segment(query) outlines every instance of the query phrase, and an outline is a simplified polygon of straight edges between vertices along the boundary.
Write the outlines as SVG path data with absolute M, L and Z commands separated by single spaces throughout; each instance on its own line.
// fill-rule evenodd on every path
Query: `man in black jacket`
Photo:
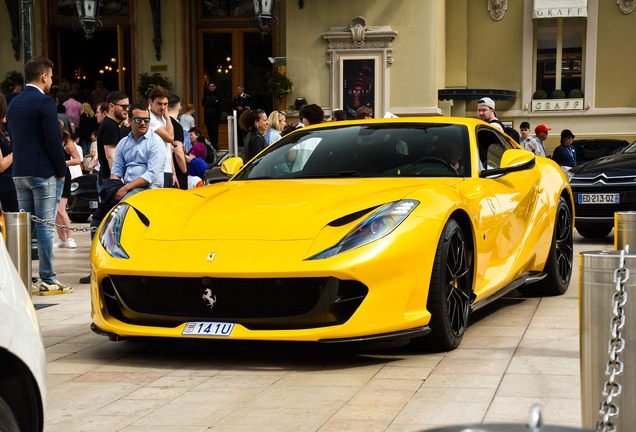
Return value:
M 218 130 L 221 116 L 220 113 L 220 106 L 221 100 L 220 96 L 216 91 L 216 86 L 212 81 L 208 87 L 209 91 L 203 96 L 202 105 L 204 108 L 204 122 L 207 128 L 210 141 L 215 150 L 219 150 L 218 141 Z
M 236 88 L 236 95 L 233 100 L 233 107 L 232 109 L 237 111 L 237 116 L 239 120 L 242 114 L 247 110 L 252 109 L 252 100 L 250 96 L 244 91 L 244 86 L 240 84 Z M 244 143 L 244 133 L 248 132 L 239 127 L 237 132 L 238 143 L 238 147 L 243 147 Z M 240 124 L 240 120 L 236 122 Z

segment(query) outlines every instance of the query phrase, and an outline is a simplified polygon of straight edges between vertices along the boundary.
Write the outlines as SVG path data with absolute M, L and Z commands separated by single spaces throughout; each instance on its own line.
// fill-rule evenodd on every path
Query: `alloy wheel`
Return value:
M 468 280 L 468 276 L 470 268 L 467 257 L 466 244 L 461 231 L 455 229 L 450 238 L 446 262 L 447 267 L 446 282 L 446 298 L 448 309 L 448 314 L 452 331 L 454 332 L 456 336 L 461 337 L 465 331 L 467 325 L 470 300 L 470 285 Z

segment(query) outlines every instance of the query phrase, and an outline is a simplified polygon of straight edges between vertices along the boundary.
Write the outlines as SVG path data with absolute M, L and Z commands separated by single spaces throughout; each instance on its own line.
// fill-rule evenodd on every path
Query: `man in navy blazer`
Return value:
M 25 64 L 25 77 L 28 84 L 22 92 L 14 98 L 7 112 L 7 120 L 13 147 L 13 175 L 20 208 L 46 221 L 53 222 L 60 199 L 67 170 L 61 134 L 57 118 L 57 111 L 55 101 L 47 95 L 52 84 L 52 75 L 53 63 L 48 59 L 41 57 L 34 57 Z M 57 281 L 53 266 L 53 227 L 37 223 L 38 249 L 40 262 L 39 271 L 41 282 L 39 295 L 59 294 L 73 292 L 72 288 L 63 285 Z

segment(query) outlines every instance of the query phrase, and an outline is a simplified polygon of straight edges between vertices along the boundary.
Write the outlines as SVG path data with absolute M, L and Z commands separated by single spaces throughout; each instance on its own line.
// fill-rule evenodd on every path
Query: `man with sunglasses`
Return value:
M 127 128 L 121 128 L 120 124 L 128 118 L 129 108 L 129 99 L 124 93 L 117 91 L 113 91 L 107 95 L 108 110 L 108 114 L 103 120 L 98 128 L 97 137 L 97 146 L 100 169 L 97 182 L 97 188 L 99 192 L 108 178 L 110 178 L 111 169 L 113 165 L 114 156 L 116 147 L 120 140 L 130 130 Z
M 144 190 L 163 187 L 163 168 L 166 157 L 166 147 L 161 137 L 150 129 L 150 112 L 142 103 L 131 106 L 130 112 L 132 116 L 130 123 L 132 131 L 120 141 L 116 148 L 113 165 L 110 178 L 123 181 L 124 186 L 119 189 L 115 195 L 115 201 L 119 201 Z

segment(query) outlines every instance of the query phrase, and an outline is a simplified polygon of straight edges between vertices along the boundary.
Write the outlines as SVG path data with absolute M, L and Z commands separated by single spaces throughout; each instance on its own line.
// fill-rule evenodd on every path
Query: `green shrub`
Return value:
M 23 75 L 21 72 L 13 70 L 6 73 L 4 79 L 0 84 L 0 91 L 7 95 L 12 92 L 14 85 L 18 83 L 23 85 L 24 81 Z
M 557 89 L 553 91 L 550 96 L 551 99 L 564 99 L 566 96 L 564 91 L 559 89 Z
M 285 96 L 293 92 L 293 83 L 285 75 L 278 72 L 268 72 L 265 76 L 265 87 L 267 91 L 273 95 L 276 99 L 280 100 Z
M 534 93 L 533 98 L 534 99 L 547 99 L 548 97 L 548 95 L 546 91 L 542 90 L 538 90 Z
M 170 90 L 172 85 L 168 78 L 165 77 L 159 73 L 155 73 L 151 75 L 147 73 L 143 73 L 139 75 L 139 82 L 137 90 L 141 96 L 145 99 L 147 99 L 149 94 L 154 87 L 160 86 Z
M 575 89 L 571 90 L 568 96 L 570 98 L 582 98 L 584 97 L 583 92 L 579 89 Z

